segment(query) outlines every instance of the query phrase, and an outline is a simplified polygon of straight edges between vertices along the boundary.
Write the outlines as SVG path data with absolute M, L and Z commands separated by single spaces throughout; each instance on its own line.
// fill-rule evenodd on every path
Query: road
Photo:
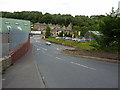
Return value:
M 31 42 L 33 46 L 32 51 L 33 58 L 36 60 L 39 70 L 39 71 L 41 74 L 45 84 L 47 88 L 118 88 L 118 65 L 116 64 L 99 61 L 91 60 L 83 58 L 79 58 L 60 54 L 60 51 L 67 48 L 73 49 L 72 48 L 64 46 L 53 44 L 51 46 L 45 45 L 45 41 L 40 39 L 39 36 L 34 36 L 32 37 L 31 38 Z

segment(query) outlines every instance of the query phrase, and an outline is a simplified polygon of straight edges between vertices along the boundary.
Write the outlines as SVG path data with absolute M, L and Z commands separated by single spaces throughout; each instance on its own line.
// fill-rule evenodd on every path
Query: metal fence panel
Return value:
M 9 41 L 10 45 L 9 43 L 9 49 L 10 51 L 14 49 L 21 44 L 27 42 L 29 33 L 27 32 L 21 31 L 17 29 L 11 29 L 9 33 Z
M 0 39 L 2 39 L 0 42 L 0 49 L 2 52 L 2 57 L 8 55 L 8 53 L 16 48 L 21 44 L 27 42 L 29 33 L 31 29 L 30 28 L 30 21 L 23 20 L 13 19 L 4 18 L 0 18 L 0 25 L 1 23 L 0 28 L 0 35 L 1 35 Z

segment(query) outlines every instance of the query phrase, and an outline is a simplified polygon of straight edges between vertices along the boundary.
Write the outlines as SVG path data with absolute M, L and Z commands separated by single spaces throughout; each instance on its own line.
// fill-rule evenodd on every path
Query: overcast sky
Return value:
M 89 15 L 87 16 L 94 15 L 101 15 L 101 14 L 105 15 L 105 14 L 110 12 L 112 7 L 114 7 L 116 10 L 118 7 L 118 1 L 120 1 L 120 0 L 0 0 L 0 11 L 7 11 L 11 12 L 18 11 L 39 11 L 43 13 L 47 13 L 46 12 L 53 14 L 59 14 L 57 13 L 64 14 L 70 14 L 74 16 L 77 15 Z

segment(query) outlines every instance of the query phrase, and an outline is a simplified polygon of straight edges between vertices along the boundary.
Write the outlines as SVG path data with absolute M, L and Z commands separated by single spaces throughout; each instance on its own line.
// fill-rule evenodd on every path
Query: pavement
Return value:
M 12 66 L 6 70 L 5 74 L 2 77 L 2 82 L 3 86 L 1 87 L 6 88 L 45 88 L 45 86 L 41 76 L 36 62 L 32 56 L 32 44 L 31 47 L 29 51 L 27 52 L 29 53 L 27 53 Z

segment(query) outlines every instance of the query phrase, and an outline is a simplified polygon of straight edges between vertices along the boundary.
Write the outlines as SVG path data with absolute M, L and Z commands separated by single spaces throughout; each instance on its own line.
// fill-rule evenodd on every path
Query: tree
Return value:
M 80 31 L 80 27 L 75 25 L 74 27 L 73 25 L 73 30 L 75 30 Z
M 50 29 L 49 25 L 48 27 L 47 25 L 46 30 L 45 37 L 47 38 L 51 36 Z
M 64 32 L 62 30 L 58 36 L 60 37 L 63 37 Z
M 97 36 L 92 34 L 92 35 L 95 39 L 97 43 L 97 44 L 99 47 L 99 49 L 105 49 L 110 48 L 115 50 L 119 50 L 118 49 L 120 50 L 119 48 L 118 47 L 118 42 L 120 41 L 118 41 L 120 37 L 119 34 L 120 36 L 120 17 L 116 17 L 116 15 L 113 15 L 113 13 L 109 14 L 106 15 L 108 16 L 101 18 L 103 19 L 99 20 L 99 30 L 98 28 L 99 31 L 102 35 Z
M 69 32 L 67 35 L 67 37 L 72 37 L 72 34 Z
M 67 32 L 65 32 L 64 36 L 67 37 Z

